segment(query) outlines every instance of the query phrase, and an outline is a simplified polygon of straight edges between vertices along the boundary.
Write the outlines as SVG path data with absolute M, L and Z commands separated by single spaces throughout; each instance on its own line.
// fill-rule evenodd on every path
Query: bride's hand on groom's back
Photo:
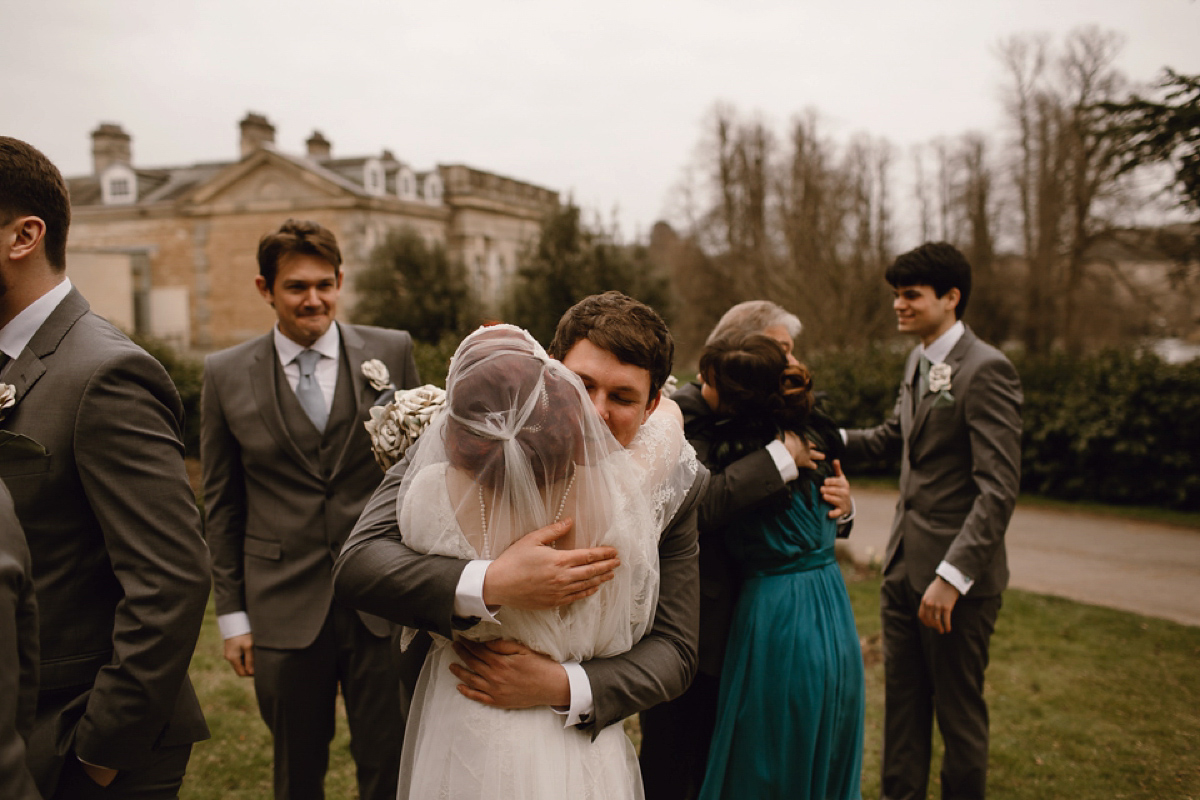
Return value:
M 595 593 L 601 584 L 612 579 L 614 570 L 620 563 L 616 549 L 606 546 L 572 550 L 556 550 L 552 544 L 570 531 L 573 521 L 567 519 L 529 533 L 511 545 L 486 568 L 482 598 L 489 607 L 507 606 L 528 610 L 548 610 L 566 605 Z

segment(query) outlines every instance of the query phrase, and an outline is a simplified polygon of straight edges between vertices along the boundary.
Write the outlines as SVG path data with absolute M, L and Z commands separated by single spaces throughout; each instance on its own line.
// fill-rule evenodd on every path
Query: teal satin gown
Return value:
M 860 645 L 844 580 L 834 555 L 836 523 L 827 516 L 832 507 L 820 501 L 816 486 L 792 493 L 790 506 L 784 511 L 750 515 L 731 525 L 725 540 L 740 566 L 744 582 L 736 609 L 722 672 L 717 721 L 700 799 L 737 798 L 804 800 L 860 800 L 864 707 L 864 673 Z

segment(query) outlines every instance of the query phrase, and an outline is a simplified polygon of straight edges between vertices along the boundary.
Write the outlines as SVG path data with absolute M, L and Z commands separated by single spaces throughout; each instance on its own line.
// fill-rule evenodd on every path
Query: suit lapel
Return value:
M 319 469 L 305 457 L 293 439 L 284 422 L 280 408 L 280 400 L 276 390 L 275 371 L 278 358 L 273 342 L 273 334 L 270 333 L 260 339 L 253 351 L 250 373 L 250 386 L 255 403 L 265 428 L 278 445 L 298 464 L 302 466 L 315 477 L 320 478 Z
M 340 336 L 348 367 L 348 378 L 352 383 L 355 402 L 350 432 L 345 438 L 334 465 L 333 475 L 340 471 L 352 443 L 357 442 L 356 446 L 366 446 L 358 435 L 360 426 L 359 419 L 374 402 L 378 395 L 362 372 L 361 364 L 373 357 L 364 339 L 355 329 L 348 325 L 339 325 Z
M 15 388 L 15 404 L 19 402 L 46 372 L 42 358 L 55 352 L 62 340 L 77 321 L 89 310 L 90 306 L 77 289 L 72 288 L 37 331 L 17 359 L 8 364 L 4 370 L 4 382 L 11 383 Z
M 966 355 L 976 338 L 972 332 L 967 328 L 946 358 L 945 363 L 951 367 L 951 385 L 958 373 L 959 368 Z M 909 433 L 909 441 L 912 442 L 919 434 L 934 404 L 936 395 L 928 391 L 916 406 L 911 429 Z

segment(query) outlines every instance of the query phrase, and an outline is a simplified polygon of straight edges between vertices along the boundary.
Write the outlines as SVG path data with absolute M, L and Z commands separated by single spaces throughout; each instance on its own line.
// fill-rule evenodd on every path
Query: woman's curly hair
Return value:
M 700 374 L 704 382 L 716 389 L 719 400 L 718 413 L 735 417 L 769 419 L 779 430 L 802 431 L 814 406 L 811 374 L 804 365 L 790 364 L 779 342 L 763 334 L 752 335 L 718 339 L 707 345 L 700 359 Z

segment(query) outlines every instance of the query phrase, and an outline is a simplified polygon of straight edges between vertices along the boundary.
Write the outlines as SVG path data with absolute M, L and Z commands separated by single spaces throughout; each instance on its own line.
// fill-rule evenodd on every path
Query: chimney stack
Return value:
M 318 130 L 314 130 L 313 135 L 306 140 L 308 158 L 315 160 L 321 160 L 331 158 L 331 144 Z
M 259 148 L 273 146 L 275 139 L 275 128 L 264 115 L 248 112 L 246 116 L 239 124 L 241 133 L 240 146 L 240 157 L 245 157 Z
M 91 133 L 92 141 L 93 169 L 95 175 L 99 176 L 102 172 L 114 163 L 131 165 L 131 137 L 125 133 L 119 124 L 111 123 L 102 123 Z

